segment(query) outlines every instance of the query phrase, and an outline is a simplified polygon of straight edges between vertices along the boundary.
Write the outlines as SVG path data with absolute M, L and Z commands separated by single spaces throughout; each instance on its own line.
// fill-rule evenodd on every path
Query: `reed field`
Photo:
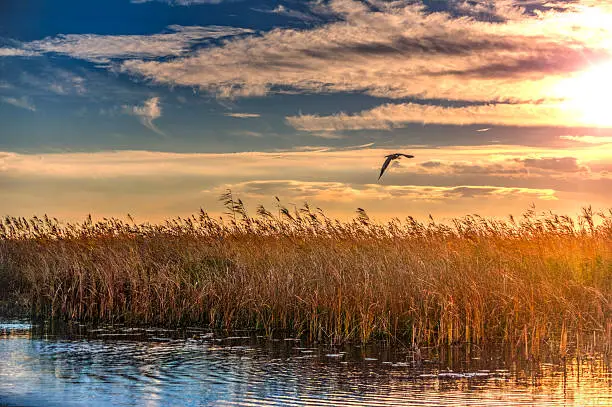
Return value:
M 501 221 L 470 215 L 446 223 L 420 222 L 410 217 L 383 223 L 373 223 L 361 208 L 352 221 L 337 221 L 308 206 L 289 209 L 280 205 L 270 211 L 260 206 L 252 216 L 229 192 L 222 197 L 229 213 L 221 218 L 211 218 L 205 211 L 188 218 L 179 218 L 157 225 L 112 219 L 71 224 L 48 218 L 5 218 L 0 225 L 0 301 L 21 303 L 31 316 L 96 323 L 109 322 L 139 325 L 202 326 L 218 329 L 258 329 L 270 335 L 280 331 L 323 342 L 364 341 L 376 339 L 399 340 L 409 344 L 431 344 L 504 342 L 536 353 L 542 346 L 565 351 L 569 346 L 597 343 L 610 347 L 612 334 L 612 212 L 595 214 L 588 207 L 577 217 L 542 214 L 530 209 L 522 216 Z

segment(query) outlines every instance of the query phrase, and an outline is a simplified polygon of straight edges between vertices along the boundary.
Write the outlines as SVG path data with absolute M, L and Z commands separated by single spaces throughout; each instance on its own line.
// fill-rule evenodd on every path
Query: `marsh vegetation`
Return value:
M 206 212 L 157 224 L 107 219 L 71 224 L 48 218 L 5 218 L 0 227 L 0 290 L 3 300 L 19 298 L 32 317 L 145 325 L 196 325 L 219 329 L 253 328 L 269 334 L 283 330 L 313 340 L 338 343 L 342 341 L 399 340 L 409 344 L 436 344 L 502 342 L 535 353 L 543 347 L 565 353 L 569 347 L 612 344 L 612 213 L 595 214 L 587 207 L 579 217 L 540 214 L 531 209 L 519 218 L 493 220 L 471 215 L 445 223 L 407 218 L 377 224 L 360 208 L 352 221 L 337 221 L 306 205 L 291 210 L 279 204 L 272 212 L 260 206 L 252 217 L 243 204 L 228 192 L 223 198 L 229 212 L 222 219 L 210 217 Z

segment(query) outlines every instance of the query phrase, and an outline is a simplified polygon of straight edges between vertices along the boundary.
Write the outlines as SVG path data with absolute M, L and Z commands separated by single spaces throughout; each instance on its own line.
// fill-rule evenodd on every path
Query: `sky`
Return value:
M 473 213 L 495 217 L 519 215 L 532 207 L 572 215 L 588 204 L 597 210 L 607 209 L 612 195 L 612 1 L 465 0 L 315 0 L 311 1 L 217 0 L 32 0 L 0 2 L 0 216 L 28 216 L 47 214 L 66 220 L 132 215 L 137 221 L 159 221 L 204 210 L 221 215 L 220 195 L 229 189 L 253 212 L 260 203 L 273 209 L 276 196 L 288 207 L 306 202 L 342 219 L 353 217 L 358 206 L 377 219 L 432 216 L 441 220 Z M 394 161 L 381 179 L 377 180 L 384 156 L 397 151 L 416 156 Z

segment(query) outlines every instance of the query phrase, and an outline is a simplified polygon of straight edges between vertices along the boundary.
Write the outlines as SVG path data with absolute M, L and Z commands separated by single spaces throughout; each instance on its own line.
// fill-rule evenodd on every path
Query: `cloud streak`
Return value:
M 320 18 L 312 14 L 306 13 L 296 10 L 290 9 L 282 5 L 278 5 L 278 6 L 271 10 L 267 9 L 253 8 L 253 10 L 258 12 L 270 14 L 274 14 L 290 18 L 296 19 L 307 22 L 315 22 L 320 21 Z
M 153 2 L 154 1 L 163 2 L 173 6 L 186 6 L 206 4 L 219 4 L 223 2 L 229 0 L 131 0 L 131 3 L 138 4 Z
M 280 194 L 288 195 L 295 199 L 304 201 L 339 202 L 357 202 L 367 200 L 395 199 L 422 202 L 440 201 L 469 198 L 511 198 L 528 197 L 545 200 L 555 200 L 555 190 L 547 189 L 513 188 L 486 186 L 461 186 L 445 187 L 423 186 L 385 186 L 377 184 L 365 184 L 359 185 L 336 182 L 308 182 L 293 180 L 275 180 L 273 181 L 252 181 L 225 186 L 238 193 L 250 199 L 261 199 Z
M 39 53 L 34 51 L 15 48 L 6 48 L 0 47 L 0 57 L 32 57 L 41 55 Z
M 571 173 L 582 172 L 589 172 L 588 167 L 579 164 L 578 160 L 574 157 L 548 157 L 544 158 L 528 158 L 520 160 L 527 168 L 533 168 L 557 172 Z
M 36 111 L 36 107 L 28 98 L 24 96 L 19 98 L 2 96 L 0 99 L 3 103 L 9 104 L 13 106 L 34 112 Z
M 404 127 L 410 123 L 458 125 L 484 124 L 506 126 L 551 126 L 576 127 L 589 125 L 588 121 L 582 119 L 578 116 L 568 116 L 567 111 L 560 106 L 549 104 L 497 104 L 475 105 L 463 107 L 446 107 L 435 105 L 427 105 L 412 103 L 405 104 L 387 104 L 351 115 L 343 113 L 327 116 L 310 115 L 290 116 L 286 118 L 287 122 L 297 130 L 310 131 L 329 131 L 375 129 L 390 129 Z
M 483 178 L 491 177 L 528 178 L 535 177 L 553 179 L 572 177 L 582 180 L 591 178 L 591 171 L 589 167 L 583 164 L 575 157 L 542 157 L 535 156 L 527 158 L 509 157 L 492 159 L 488 161 L 477 159 L 461 161 L 443 160 L 429 160 L 407 168 L 400 166 L 399 169 L 404 172 L 409 171 L 434 175 L 459 176 L 457 175 L 476 176 Z
M 256 118 L 260 117 L 260 114 L 252 113 L 225 113 L 225 116 L 237 118 L 244 118 L 242 119 L 251 118 Z
M 139 58 L 144 59 L 183 55 L 189 51 L 191 47 L 204 41 L 245 34 L 254 32 L 249 29 L 220 26 L 210 26 L 206 27 L 171 25 L 166 33 L 147 35 L 108 35 L 86 34 L 73 34 L 61 35 L 23 44 L 24 52 L 28 52 L 33 54 L 54 53 L 66 55 L 75 58 L 98 62 L 119 59 Z
M 571 141 L 579 143 L 590 144 L 607 144 L 612 143 L 612 137 L 601 136 L 581 135 L 562 135 L 559 139 Z

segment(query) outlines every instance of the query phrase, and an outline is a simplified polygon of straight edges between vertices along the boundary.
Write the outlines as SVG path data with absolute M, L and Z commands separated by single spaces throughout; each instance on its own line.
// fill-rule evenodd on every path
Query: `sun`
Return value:
M 612 127 L 612 61 L 604 63 L 596 65 L 558 83 L 555 90 L 555 94 L 563 100 L 562 105 L 563 109 L 569 111 L 566 113 L 574 115 L 574 120 L 587 126 L 602 127 Z

